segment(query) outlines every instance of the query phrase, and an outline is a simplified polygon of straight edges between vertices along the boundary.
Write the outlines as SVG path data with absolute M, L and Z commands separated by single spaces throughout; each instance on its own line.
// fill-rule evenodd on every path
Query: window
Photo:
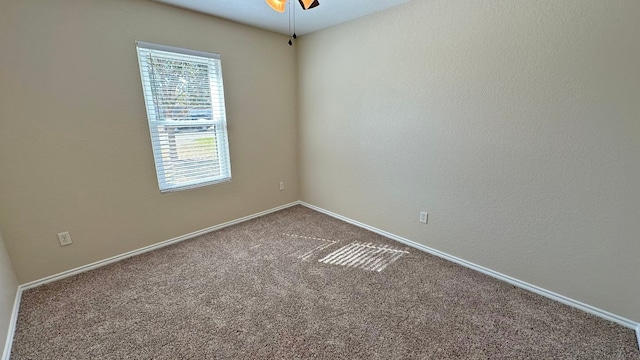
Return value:
M 177 48 L 138 41 L 136 43 L 142 83 L 158 182 L 160 190 L 163 193 L 204 186 L 231 180 L 231 171 L 227 135 L 223 85 L 220 56 L 216 54 Z

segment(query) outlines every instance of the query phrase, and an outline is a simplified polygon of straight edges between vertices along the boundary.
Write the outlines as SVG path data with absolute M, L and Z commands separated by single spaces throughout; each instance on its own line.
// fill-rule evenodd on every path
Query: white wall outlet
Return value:
M 62 232 L 57 234 L 59 241 L 61 246 L 71 245 L 72 243 L 71 237 L 69 232 L 67 230 L 66 232 Z
M 284 182 L 281 181 L 279 184 L 279 189 L 280 191 L 284 190 Z
M 426 224 L 428 223 L 428 213 L 426 212 L 420 212 L 419 222 Z

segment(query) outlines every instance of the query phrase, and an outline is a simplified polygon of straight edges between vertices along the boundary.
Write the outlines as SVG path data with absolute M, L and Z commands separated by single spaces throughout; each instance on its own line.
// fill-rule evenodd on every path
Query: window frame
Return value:
M 148 123 L 152 146 L 158 184 L 161 193 L 167 193 L 207 186 L 231 181 L 231 158 L 229 150 L 221 58 L 219 54 L 170 46 L 142 41 L 136 41 L 136 49 Z M 189 58 L 193 59 L 192 66 L 201 65 L 206 62 L 209 88 L 209 104 L 207 108 L 197 107 L 185 107 L 186 111 L 210 111 L 211 120 L 201 119 L 196 122 L 179 119 L 167 119 L 160 115 L 162 106 L 156 107 L 155 102 L 161 99 L 157 94 L 158 86 L 154 88 L 150 73 L 153 69 L 148 60 L 144 56 L 153 56 L 166 60 L 189 62 Z M 214 140 L 211 151 L 207 150 L 202 153 L 209 154 L 215 159 L 209 169 L 201 170 L 194 159 L 189 160 L 193 163 L 185 165 L 187 175 L 182 175 L 187 179 L 191 173 L 192 181 L 178 181 L 174 179 L 174 175 L 167 175 L 165 167 L 177 167 L 178 160 L 168 158 L 165 152 L 166 147 L 170 146 L 169 152 L 177 153 L 178 146 L 174 129 L 168 136 L 174 136 L 173 141 L 162 140 L 160 127 L 163 133 L 167 131 L 167 127 L 175 128 L 184 127 L 189 128 L 195 126 L 210 126 Z M 205 82 L 197 82 L 196 86 L 201 86 Z M 211 175 L 215 171 L 219 171 L 220 175 Z M 201 175 L 202 173 L 209 174 L 210 176 Z M 196 142 L 194 137 L 190 142 Z M 187 134 L 198 134 L 193 132 Z

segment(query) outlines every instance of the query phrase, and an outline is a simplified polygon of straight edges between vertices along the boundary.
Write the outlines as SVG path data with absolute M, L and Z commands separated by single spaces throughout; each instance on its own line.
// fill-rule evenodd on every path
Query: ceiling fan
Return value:
M 276 11 L 281 12 L 285 11 L 286 4 L 288 0 L 266 0 L 267 4 Z M 308 10 L 317 7 L 319 4 L 318 0 L 298 0 L 303 10 Z

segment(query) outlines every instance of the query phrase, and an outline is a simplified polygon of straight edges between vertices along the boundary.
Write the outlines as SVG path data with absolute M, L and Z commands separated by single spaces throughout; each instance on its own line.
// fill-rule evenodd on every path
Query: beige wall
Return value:
M 299 65 L 297 82 L 294 50 L 285 46 L 286 37 L 143 0 L 42 1 L 30 0 L 0 2 L 0 226 L 19 281 L 26 282 L 302 198 L 303 200 L 640 322 L 640 289 L 637 285 L 640 247 L 640 77 L 640 4 L 636 1 L 418 1 L 299 39 L 297 47 Z M 135 39 L 222 53 L 234 182 L 161 196 L 157 188 L 134 46 Z M 56 232 L 70 230 L 75 244 L 62 248 L 57 244 Z M 420 209 L 431 212 L 428 226 L 416 222 Z M 284 193 L 277 190 L 281 179 L 288 185 Z M 300 166 L 301 193 L 296 163 Z M 300 126 L 296 121 L 296 95 Z
M 528 1 L 416 0 L 400 7 L 301 38 L 298 42 L 302 200 L 628 318 L 640 322 L 640 289 L 638 285 L 640 240 L 640 1 L 556 0 Z M 429 211 L 429 225 L 418 223 L 419 210 Z
M 11 263 L 6 251 L 2 237 L 0 235 L 0 358 L 2 355 L 6 341 L 9 327 L 17 290 L 17 280 L 13 271 Z
M 28 0 L 24 1 L 3 1 L 0 5 L 0 173 L 0 226 L 19 281 L 23 283 L 287 203 L 298 199 L 296 158 L 297 134 L 294 99 L 295 79 L 295 52 L 286 45 L 287 37 L 148 1 L 94 0 L 65 0 L 47 1 Z M 222 55 L 233 182 L 170 194 L 161 195 L 157 186 L 135 48 L 135 39 L 218 53 Z M 74 244 L 63 248 L 59 246 L 56 233 L 69 230 Z M 286 182 L 286 191 L 278 191 L 278 182 Z

